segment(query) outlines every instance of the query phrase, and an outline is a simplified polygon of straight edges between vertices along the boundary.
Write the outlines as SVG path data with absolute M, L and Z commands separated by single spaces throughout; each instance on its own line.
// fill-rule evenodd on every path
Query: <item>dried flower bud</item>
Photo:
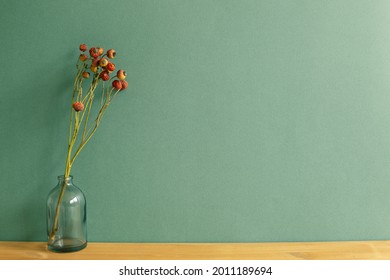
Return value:
M 122 89 L 122 85 L 121 81 L 117 80 L 115 80 L 112 82 L 112 86 L 116 89 L 118 90 Z
M 72 105 L 73 109 L 77 112 L 81 111 L 85 108 L 84 107 L 83 103 L 79 102 L 74 102 Z
M 109 63 L 107 59 L 105 58 L 103 58 L 99 60 L 99 65 L 103 67 L 104 67 Z
M 106 65 L 106 69 L 109 71 L 114 71 L 115 69 L 115 64 L 111 62 L 110 62 Z
M 88 78 L 90 77 L 90 73 L 88 72 L 84 72 L 83 71 L 82 76 L 87 79 Z
M 127 89 L 128 85 L 128 82 L 126 80 L 122 80 L 120 81 L 122 86 L 121 91 Z
M 106 54 L 107 54 L 107 57 L 111 59 L 113 59 L 116 55 L 116 51 L 113 49 L 109 49 Z
M 96 58 L 99 56 L 99 52 L 97 48 L 93 47 L 89 50 L 89 52 L 91 57 Z
M 81 62 L 82 61 L 86 61 L 88 58 L 86 54 L 80 54 L 79 58 Z
M 120 80 L 124 80 L 125 79 L 127 74 L 126 73 L 124 70 L 120 70 L 117 72 L 117 76 Z
M 86 44 L 81 44 L 79 47 L 80 51 L 84 52 L 85 50 L 86 52 L 87 48 Z
M 103 71 L 99 74 L 99 78 L 100 78 L 104 81 L 108 81 L 110 79 L 109 74 L 107 71 Z

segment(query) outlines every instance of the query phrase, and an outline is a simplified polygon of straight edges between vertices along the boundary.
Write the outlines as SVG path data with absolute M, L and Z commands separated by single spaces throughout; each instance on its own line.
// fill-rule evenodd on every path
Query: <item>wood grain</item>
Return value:
M 7 260 L 108 260 L 358 260 L 390 260 L 390 241 L 359 241 L 337 242 L 293 242 L 271 243 L 89 243 L 86 249 L 79 252 L 71 253 L 54 253 L 47 250 L 46 243 L 42 242 L 12 242 L 0 241 L 0 259 Z

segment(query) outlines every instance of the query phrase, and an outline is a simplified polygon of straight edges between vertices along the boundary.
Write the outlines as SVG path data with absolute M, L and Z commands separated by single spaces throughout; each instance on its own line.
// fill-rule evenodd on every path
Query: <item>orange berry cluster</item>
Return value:
M 126 76 L 126 71 L 121 69 L 116 72 L 116 74 L 111 77 L 109 76 L 115 71 L 116 67 L 114 63 L 110 60 L 115 58 L 117 52 L 113 49 L 109 49 L 105 54 L 103 48 L 99 47 L 91 47 L 88 52 L 89 52 L 89 56 L 85 53 L 88 49 L 87 44 L 82 44 L 78 47 L 81 52 L 79 59 L 80 61 L 84 62 L 84 67 L 94 73 L 95 77 L 97 77 L 103 81 L 109 81 L 110 79 L 114 79 L 111 84 L 113 88 L 120 92 L 128 88 L 128 82 L 125 80 Z M 84 103 L 77 101 L 72 104 L 73 109 L 78 112 L 84 110 Z M 90 77 L 90 73 L 87 71 L 83 71 L 81 75 L 83 78 L 87 79 Z
M 114 72 L 115 68 L 115 64 L 108 59 L 114 59 L 116 55 L 116 51 L 113 49 L 109 49 L 105 54 L 103 48 L 99 47 L 91 47 L 89 50 L 89 56 L 85 53 L 88 49 L 86 44 L 81 44 L 79 48 L 81 52 L 79 59 L 82 61 L 86 61 L 90 60 L 92 62 L 89 66 L 90 71 L 94 73 L 99 73 L 99 78 L 105 81 L 110 80 L 110 75 Z M 113 78 L 119 78 L 111 83 L 113 87 L 118 90 L 124 90 L 128 87 L 128 83 L 129 82 L 125 81 L 126 76 L 126 72 L 123 70 L 118 70 L 116 74 Z M 81 74 L 85 78 L 89 78 L 90 73 L 86 71 Z

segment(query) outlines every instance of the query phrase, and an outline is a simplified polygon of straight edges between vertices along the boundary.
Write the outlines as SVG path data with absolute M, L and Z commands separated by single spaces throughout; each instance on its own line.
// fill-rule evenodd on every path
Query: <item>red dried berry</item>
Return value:
M 93 47 L 89 50 L 89 52 L 91 57 L 96 58 L 99 56 L 99 50 L 97 48 Z
M 97 73 L 98 71 L 98 67 L 94 65 L 92 65 L 91 64 L 90 69 L 93 73 Z
M 115 80 L 112 82 L 112 86 L 116 89 L 118 90 L 122 89 L 122 84 L 119 80 Z
M 115 69 L 115 64 L 110 62 L 106 65 L 106 69 L 109 71 L 114 71 Z
M 86 44 L 81 44 L 79 47 L 80 51 L 84 52 L 85 50 L 86 52 L 87 48 Z
M 91 63 L 92 66 L 98 66 L 100 61 L 100 58 L 94 58 Z
M 110 78 L 109 73 L 106 71 L 102 71 L 99 75 L 100 78 L 104 81 L 108 81 Z
M 82 61 L 86 61 L 88 58 L 86 54 L 80 54 L 79 58 L 81 62 Z
M 99 56 L 103 54 L 104 53 L 104 49 L 100 47 L 97 48 L 97 49 Z
M 124 70 L 118 70 L 117 75 L 117 76 L 120 80 L 124 80 L 125 79 L 127 74 L 126 73 Z
M 90 73 L 88 72 L 83 72 L 82 75 L 84 78 L 89 78 L 90 77 Z
M 128 85 L 128 82 L 126 80 L 122 80 L 120 81 L 122 85 L 121 91 L 127 89 Z
M 84 107 L 83 103 L 79 102 L 74 102 L 72 105 L 73 109 L 78 112 L 83 110 L 84 108 Z
M 111 59 L 113 59 L 116 55 L 116 51 L 113 49 L 109 49 L 106 54 L 107 54 L 107 57 Z
M 106 65 L 110 62 L 105 58 L 101 58 L 99 61 L 99 65 L 102 67 L 108 66 Z

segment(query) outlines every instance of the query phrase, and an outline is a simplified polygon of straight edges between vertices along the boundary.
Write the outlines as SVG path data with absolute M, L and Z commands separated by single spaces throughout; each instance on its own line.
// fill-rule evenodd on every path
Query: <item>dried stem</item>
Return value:
M 85 71 L 87 67 L 87 63 L 78 63 L 77 66 L 78 71 L 77 72 L 73 87 L 72 100 L 70 108 L 70 119 L 67 154 L 64 175 L 65 180 L 62 186 L 58 200 L 52 229 L 49 238 L 49 243 L 54 242 L 56 234 L 58 230 L 60 207 L 66 188 L 66 180 L 70 175 L 72 166 L 76 158 L 94 134 L 99 126 L 103 116 L 107 109 L 112 99 L 119 91 L 119 90 L 112 94 L 114 89 L 109 87 L 105 88 L 103 83 L 101 95 L 100 108 L 93 123 L 89 124 L 90 116 L 94 102 L 95 96 L 95 91 L 100 81 L 98 73 L 94 73 L 92 81 L 84 97 L 82 84 L 85 79 L 82 75 L 83 71 Z M 82 102 L 85 106 L 83 111 L 75 111 L 72 106 L 75 101 Z M 75 147 L 79 134 L 81 126 L 83 126 L 81 138 L 79 141 L 78 146 Z

